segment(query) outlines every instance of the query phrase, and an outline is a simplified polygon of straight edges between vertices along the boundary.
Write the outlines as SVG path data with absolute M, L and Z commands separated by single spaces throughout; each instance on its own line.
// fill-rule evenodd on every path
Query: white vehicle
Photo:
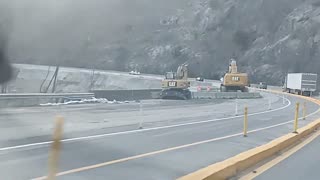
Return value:
M 204 78 L 202 77 L 198 77 L 197 76 L 196 81 L 200 81 L 203 82 L 204 80 Z
M 140 75 L 141 73 L 137 71 L 130 71 L 129 74 L 132 75 Z
M 286 78 L 284 86 L 284 91 L 286 92 L 303 95 L 310 96 L 317 90 L 317 74 L 307 73 L 289 73 Z

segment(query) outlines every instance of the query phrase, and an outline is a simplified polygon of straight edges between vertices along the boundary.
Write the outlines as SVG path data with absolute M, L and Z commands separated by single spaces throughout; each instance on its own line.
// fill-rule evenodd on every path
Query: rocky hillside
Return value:
M 320 0 L 182 0 L 163 0 L 159 1 L 145 0 L 66 0 L 62 1 L 48 0 L 38 0 L 28 1 L 10 0 L 9 4 L 11 17 L 8 52 L 10 59 L 15 62 L 24 63 L 46 64 L 105 69 L 123 70 L 127 71 L 137 67 L 141 72 L 150 73 L 163 73 L 170 70 L 175 70 L 178 65 L 187 61 L 190 65 L 191 75 L 196 76 L 200 75 L 210 78 L 219 78 L 227 69 L 229 58 L 238 59 L 239 69 L 249 73 L 252 81 L 266 81 L 273 84 L 282 84 L 283 76 L 288 72 L 311 72 L 320 73 Z

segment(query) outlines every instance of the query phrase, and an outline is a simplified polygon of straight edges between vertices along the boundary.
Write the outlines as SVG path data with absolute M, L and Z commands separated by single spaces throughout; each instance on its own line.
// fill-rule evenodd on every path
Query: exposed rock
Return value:
M 320 0 L 314 0 L 173 0 L 152 1 L 144 0 L 129 1 L 121 0 L 102 1 L 98 0 L 78 0 L 76 4 L 67 1 L 46 4 L 38 0 L 34 0 L 34 3 L 13 3 L 14 20 L 12 32 L 10 38 L 9 55 L 14 62 L 47 64 L 104 69 L 127 70 L 137 67 L 141 72 L 162 74 L 166 71 L 175 70 L 180 63 L 188 62 L 192 76 L 200 75 L 218 79 L 227 69 L 229 58 L 236 58 L 239 63 L 239 69 L 250 74 L 252 82 L 261 81 L 279 85 L 282 83 L 284 75 L 288 72 L 309 72 L 320 73 L 320 55 L 319 51 L 320 31 Z M 25 13 L 19 13 L 23 4 Z

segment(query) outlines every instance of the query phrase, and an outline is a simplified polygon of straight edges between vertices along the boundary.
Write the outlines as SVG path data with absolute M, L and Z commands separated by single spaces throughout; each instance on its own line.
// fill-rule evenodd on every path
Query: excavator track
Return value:
M 161 96 L 160 94 L 161 99 L 165 99 L 182 100 L 186 100 L 191 99 L 191 93 L 189 89 L 164 89 L 163 91 L 162 89 Z

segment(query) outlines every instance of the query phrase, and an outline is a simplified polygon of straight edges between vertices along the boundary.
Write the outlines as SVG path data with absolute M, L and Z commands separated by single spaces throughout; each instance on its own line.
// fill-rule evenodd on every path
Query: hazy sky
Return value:
M 130 27 L 136 32 L 142 34 L 146 31 L 155 31 L 161 19 L 176 13 L 177 9 L 187 7 L 187 1 L 175 0 L 163 0 L 159 1 L 155 0 L 0 0 L 2 3 L 6 3 L 10 7 L 7 12 L 11 20 L 9 38 L 9 53 L 11 58 L 22 60 L 23 59 L 30 59 L 34 58 L 42 60 L 55 58 L 55 56 L 60 57 L 58 53 L 70 52 L 80 48 L 86 42 L 88 38 L 97 45 L 104 46 L 114 42 L 121 41 L 129 36 L 126 31 Z

